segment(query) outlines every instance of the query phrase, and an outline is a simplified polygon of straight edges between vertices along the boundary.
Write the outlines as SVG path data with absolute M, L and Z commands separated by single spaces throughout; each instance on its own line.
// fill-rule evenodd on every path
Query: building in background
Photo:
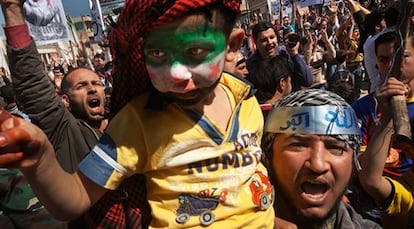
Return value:
M 249 16 L 249 20 L 252 20 L 255 16 L 256 18 L 256 20 L 261 20 L 270 21 L 269 6 L 269 2 L 271 1 L 265 0 L 244 0 L 241 2 L 245 2 L 247 13 Z

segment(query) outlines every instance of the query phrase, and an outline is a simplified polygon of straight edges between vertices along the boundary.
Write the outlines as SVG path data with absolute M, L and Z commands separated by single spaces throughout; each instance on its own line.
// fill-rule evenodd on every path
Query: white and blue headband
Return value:
M 341 106 L 329 105 L 319 105 L 317 106 L 305 106 L 283 107 L 274 107 L 269 114 L 267 120 L 265 127 L 265 132 L 276 133 L 296 133 L 307 134 L 330 135 L 361 135 L 361 131 L 358 125 L 354 111 L 350 108 Z

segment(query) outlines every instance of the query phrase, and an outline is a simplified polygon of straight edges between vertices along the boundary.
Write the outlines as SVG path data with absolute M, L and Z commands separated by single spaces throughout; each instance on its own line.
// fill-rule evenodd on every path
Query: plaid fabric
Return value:
M 142 49 L 146 36 L 150 30 L 172 21 L 181 16 L 191 11 L 210 5 L 216 4 L 224 7 L 234 12 L 240 13 L 240 0 L 143 0 L 126 0 L 124 7 L 118 19 L 116 27 L 111 30 L 109 35 L 113 60 L 114 89 L 111 95 L 111 111 L 115 114 L 128 102 L 134 97 L 143 93 L 149 85 L 148 76 L 143 59 Z
M 108 191 L 104 197 L 99 200 L 97 204 L 94 205 L 84 217 L 84 219 L 90 228 L 104 229 L 108 228 L 115 229 L 131 228 L 136 229 L 143 228 L 147 228 L 151 220 L 150 208 L 146 199 L 145 176 L 137 174 L 125 180 L 117 190 L 113 191 Z

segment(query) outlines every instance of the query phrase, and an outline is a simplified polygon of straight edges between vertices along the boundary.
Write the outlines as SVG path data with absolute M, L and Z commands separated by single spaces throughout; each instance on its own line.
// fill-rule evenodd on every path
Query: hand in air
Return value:
M 37 166 L 44 155 L 46 151 L 54 151 L 43 131 L 33 124 L 22 119 L 12 115 L 0 107 L 0 167 L 7 168 L 29 169 Z
M 375 95 L 376 100 L 377 98 L 379 109 L 379 111 L 383 112 L 383 114 L 387 114 L 391 112 L 392 108 L 390 103 L 390 99 L 392 96 L 401 95 L 405 95 L 409 92 L 409 88 L 408 85 L 398 80 L 394 77 L 389 77 L 383 86 L 376 90 Z

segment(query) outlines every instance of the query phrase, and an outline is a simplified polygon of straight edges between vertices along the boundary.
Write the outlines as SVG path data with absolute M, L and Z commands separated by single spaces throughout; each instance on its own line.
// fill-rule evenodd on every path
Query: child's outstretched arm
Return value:
M 376 97 L 378 100 L 378 105 L 382 111 L 380 121 L 372 123 L 370 134 L 371 134 L 366 150 L 359 158 L 362 168 L 359 174 L 359 178 L 362 186 L 378 203 L 384 203 L 389 197 L 392 191 L 392 184 L 386 178 L 382 176 L 387 156 L 391 146 L 391 140 L 393 132 L 392 119 L 392 109 L 389 101 L 392 96 L 397 95 L 402 95 L 408 91 L 405 85 L 396 79 L 392 77 L 388 79 L 387 84 L 376 93 Z
M 21 170 L 29 182 L 36 195 L 46 207 L 57 219 L 66 220 L 76 218 L 84 212 L 100 198 L 106 192 L 105 189 L 95 184 L 81 174 L 76 173 L 70 174 L 64 171 L 57 162 L 53 148 L 45 134 L 35 125 L 14 116 L 0 108 L 0 167 L 12 168 L 16 168 Z

